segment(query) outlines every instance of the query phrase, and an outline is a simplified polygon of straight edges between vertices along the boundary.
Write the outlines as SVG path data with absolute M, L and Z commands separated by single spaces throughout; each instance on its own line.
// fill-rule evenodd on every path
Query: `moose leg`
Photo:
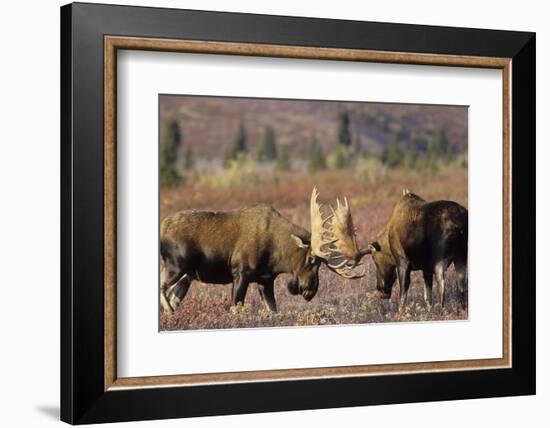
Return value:
M 239 303 L 243 304 L 244 302 L 249 283 L 248 279 L 244 273 L 240 269 L 238 272 L 234 272 L 234 277 L 232 293 L 232 304 L 236 305 Z
M 160 303 L 162 308 L 167 312 L 172 312 L 174 311 L 172 307 L 170 305 L 166 297 L 165 293 L 161 290 L 160 293 Z
M 175 310 L 183 299 L 188 291 L 189 288 L 192 281 L 190 277 L 186 274 L 181 278 L 172 286 L 170 288 L 166 294 L 169 299 L 170 306 Z
M 445 297 L 445 280 L 444 275 L 445 271 L 448 266 L 448 261 L 444 260 L 441 260 L 436 263 L 435 268 L 435 276 L 439 289 L 439 302 L 442 308 L 444 307 Z
M 458 281 L 458 287 L 461 294 L 462 308 L 465 309 L 467 308 L 467 302 L 468 298 L 467 293 L 468 286 L 467 281 L 468 281 L 467 274 L 467 266 L 465 260 L 457 259 L 454 263 Z
M 165 263 L 161 263 L 160 282 L 160 303 L 163 309 L 168 312 L 174 312 L 174 308 L 170 304 L 167 297 L 169 293 L 167 292 L 174 286 L 178 283 L 178 279 L 182 276 L 182 272 L 170 265 Z
M 277 310 L 276 303 L 274 295 L 274 282 L 272 278 L 271 280 L 267 280 L 262 282 L 258 284 L 258 289 L 263 300 L 264 304 L 269 311 L 276 312 Z
M 399 308 L 400 310 L 406 305 L 407 295 L 410 284 L 410 267 L 408 262 L 404 259 L 400 259 L 397 266 L 397 270 L 399 283 L 400 287 L 399 304 Z
M 171 240 L 163 239 L 160 244 L 160 303 L 164 310 L 170 312 L 174 312 L 177 306 L 187 291 L 191 280 L 185 273 L 189 271 L 186 261 L 186 247 Z
M 429 271 L 423 271 L 424 285 L 424 300 L 428 308 L 431 308 L 432 299 L 433 277 L 433 272 Z

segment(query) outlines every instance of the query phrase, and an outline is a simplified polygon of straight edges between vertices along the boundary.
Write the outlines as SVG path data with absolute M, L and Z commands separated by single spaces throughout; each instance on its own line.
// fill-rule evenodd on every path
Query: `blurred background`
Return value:
M 454 106 L 216 97 L 160 95 L 160 210 L 161 218 L 183 209 L 229 210 L 256 203 L 267 203 L 295 223 L 309 230 L 309 198 L 314 185 L 319 189 L 321 203 L 334 203 L 337 197 L 349 198 L 360 247 L 372 241 L 386 222 L 404 187 L 428 200 L 453 200 L 467 207 L 468 167 L 467 143 L 468 107 Z M 407 318 L 374 300 L 361 312 L 366 296 L 375 296 L 375 267 L 367 257 L 366 266 L 367 276 L 359 281 L 347 281 L 326 270 L 321 271 L 321 287 L 315 299 L 308 304 L 290 296 L 282 286 L 275 287 L 280 311 L 276 317 L 262 318 L 262 305 L 256 293 L 248 291 L 247 300 L 251 305 L 242 315 L 241 324 L 236 325 L 235 317 L 230 316 L 229 287 L 194 285 L 174 316 L 162 315 L 161 324 L 164 329 L 246 327 L 258 325 L 301 325 L 412 320 L 454 319 L 467 317 L 454 299 L 454 282 L 451 277 L 449 308 L 429 312 L 423 306 L 422 294 L 423 280 L 414 273 L 409 301 L 422 304 Z M 217 316 L 199 316 L 207 306 L 216 314 L 215 302 L 220 303 Z M 285 307 L 297 312 L 285 318 Z M 305 311 L 314 312 L 309 318 L 302 316 Z

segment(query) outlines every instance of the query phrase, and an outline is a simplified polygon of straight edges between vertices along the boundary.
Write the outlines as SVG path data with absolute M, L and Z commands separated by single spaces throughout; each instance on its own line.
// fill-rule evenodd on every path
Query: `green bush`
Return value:
M 386 175 L 387 169 L 384 165 L 379 159 L 370 157 L 371 158 L 359 158 L 355 166 L 354 173 L 354 177 L 356 180 L 373 184 Z
M 291 169 L 290 158 L 290 153 L 289 146 L 285 144 L 285 145 L 281 146 L 280 150 L 278 150 L 276 164 L 276 168 L 280 171 L 288 171 Z
M 318 142 L 316 138 L 314 138 L 310 146 L 309 151 L 308 166 L 308 170 L 310 173 L 314 173 L 318 171 L 326 169 L 327 165 L 325 155 L 322 146 Z
M 350 164 L 352 156 L 351 155 L 351 150 L 344 146 L 340 144 L 338 144 L 333 152 L 326 158 L 326 163 L 329 169 L 344 169 Z
M 391 168 L 395 168 L 401 166 L 404 160 L 404 152 L 399 139 L 397 135 L 393 135 L 388 144 L 384 149 L 382 160 L 387 166 Z
M 257 185 L 260 181 L 260 174 L 258 170 L 258 164 L 250 155 L 242 153 L 235 159 L 228 162 L 224 169 L 213 171 L 203 171 L 195 176 L 198 184 L 216 188 L 227 188 L 235 186 L 252 186 Z

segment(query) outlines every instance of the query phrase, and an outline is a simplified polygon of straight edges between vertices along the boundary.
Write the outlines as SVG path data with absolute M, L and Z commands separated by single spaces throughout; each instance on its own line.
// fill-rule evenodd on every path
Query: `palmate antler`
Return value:
M 336 210 L 330 206 L 332 214 L 323 219 L 321 211 L 321 205 L 316 201 L 320 193 L 314 187 L 311 197 L 310 203 L 311 225 L 311 252 L 313 256 L 319 257 L 325 260 L 328 267 L 343 277 L 351 279 L 359 278 L 363 276 L 354 274 L 352 270 L 357 266 L 361 258 L 364 254 L 358 249 L 350 208 L 346 197 L 342 205 L 337 198 L 337 206 Z
M 330 257 L 330 251 L 323 250 L 323 246 L 331 245 L 334 242 L 327 238 L 330 236 L 330 230 L 325 227 L 325 224 L 333 217 L 331 216 L 324 219 L 322 217 L 321 210 L 321 206 L 317 201 L 319 193 L 314 186 L 311 197 L 310 204 L 311 230 L 311 251 L 312 255 L 326 260 Z

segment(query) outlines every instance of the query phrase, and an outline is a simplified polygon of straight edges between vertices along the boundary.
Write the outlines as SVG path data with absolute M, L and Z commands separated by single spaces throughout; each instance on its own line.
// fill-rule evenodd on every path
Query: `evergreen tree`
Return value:
M 437 139 L 433 139 L 428 146 L 428 149 L 425 156 L 425 162 L 424 166 L 426 170 L 427 170 L 434 175 L 438 172 L 439 168 L 438 161 L 440 156 L 441 150 L 440 141 Z
M 281 146 L 280 150 L 278 150 L 277 154 L 277 158 L 276 165 L 277 169 L 281 171 L 289 171 L 290 169 L 290 159 L 289 146 L 285 144 Z
M 429 142 L 426 153 L 427 156 L 432 158 L 435 159 L 439 158 L 441 150 L 440 147 L 440 141 L 437 137 L 433 137 L 431 141 Z
M 400 166 L 403 162 L 404 154 L 399 140 L 395 134 L 391 139 L 389 143 L 384 150 L 383 157 L 383 161 L 388 167 L 394 168 Z
M 189 171 L 193 170 L 194 166 L 194 156 L 191 147 L 188 146 L 185 152 L 183 165 L 185 170 Z
M 314 137 L 312 142 L 310 146 L 308 164 L 308 171 L 311 173 L 317 172 L 317 171 L 326 169 L 326 161 L 324 153 L 322 147 L 318 142 L 316 138 Z
M 415 141 L 412 141 L 410 145 L 409 149 L 406 154 L 404 160 L 405 167 L 409 169 L 414 169 L 417 167 L 418 159 L 418 152 L 417 145 Z
M 170 122 L 168 129 L 172 143 L 172 152 L 174 157 L 173 162 L 176 162 L 182 146 L 183 141 L 178 122 L 174 120 Z
M 339 144 L 347 147 L 351 146 L 352 139 L 350 129 L 349 130 L 350 124 L 350 120 L 348 112 L 343 112 L 339 114 L 338 121 L 338 142 Z
M 338 144 L 334 152 L 329 156 L 328 163 L 330 168 L 335 169 L 341 169 L 345 168 L 348 164 L 349 158 L 347 150 L 344 146 Z
M 237 159 L 240 154 L 247 152 L 247 136 L 245 127 L 243 122 L 241 119 L 237 133 L 232 143 L 229 147 L 224 154 L 223 163 L 224 167 L 228 167 L 232 161 Z
M 359 133 L 357 133 L 353 139 L 353 151 L 358 154 L 360 154 L 364 156 L 367 156 L 365 148 L 363 146 L 361 138 Z
M 442 153 L 443 159 L 445 163 L 450 163 L 453 159 L 455 156 L 449 140 L 445 131 L 441 130 L 442 148 Z
M 160 182 L 161 186 L 172 186 L 177 184 L 180 182 L 181 178 L 176 168 L 176 166 L 178 155 L 181 145 L 181 135 L 177 121 L 172 121 L 168 126 L 161 144 L 159 156 L 160 170 Z
M 258 147 L 257 156 L 258 161 L 263 162 L 268 161 L 272 161 L 277 159 L 277 147 L 275 133 L 272 127 L 269 126 L 264 129 L 263 137 Z
M 437 131 L 433 137 L 431 142 L 432 146 L 432 153 L 439 159 L 446 163 L 450 163 L 453 159 L 454 155 L 452 148 L 446 134 L 445 130 L 442 128 Z
M 247 151 L 247 136 L 245 127 L 243 122 L 241 119 L 237 133 L 233 141 L 232 148 L 232 152 L 235 159 L 238 154 L 242 153 Z

